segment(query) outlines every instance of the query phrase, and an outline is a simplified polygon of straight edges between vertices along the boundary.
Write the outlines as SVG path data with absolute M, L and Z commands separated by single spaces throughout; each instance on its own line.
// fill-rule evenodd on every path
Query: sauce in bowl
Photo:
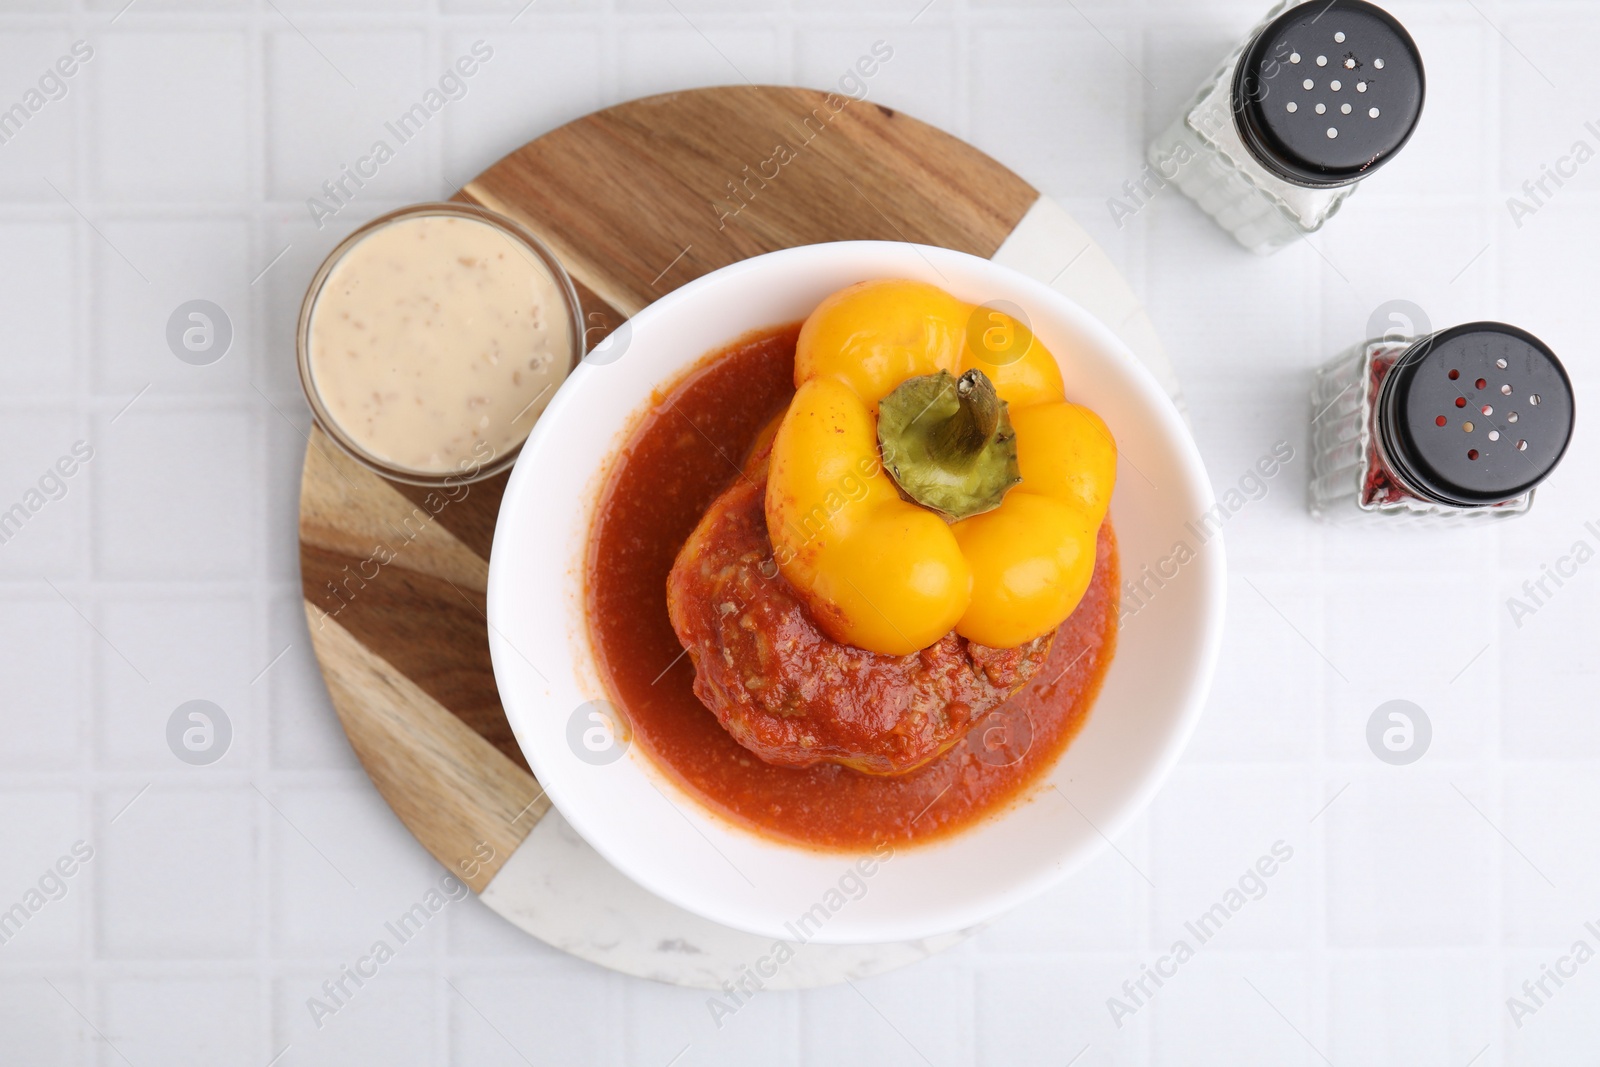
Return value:
M 548 252 L 506 220 L 464 205 L 426 205 L 380 219 L 352 235 L 329 258 L 313 283 L 302 313 L 301 354 L 302 378 L 320 424 L 348 451 L 380 472 L 406 481 L 471 480 L 506 466 L 578 357 L 577 311 L 570 281 Z
M 1086 721 L 1116 650 L 1119 568 L 1115 534 L 1108 519 L 1099 530 L 1094 574 L 1083 601 L 1057 631 L 1048 660 L 1028 684 L 976 723 L 964 741 L 917 770 L 899 776 L 869 775 L 831 762 L 798 769 L 766 763 L 735 740 L 693 691 L 695 671 L 667 617 L 667 578 L 677 554 L 712 501 L 741 473 L 740 463 L 773 417 L 783 412 L 792 397 L 797 326 L 752 334 L 709 356 L 659 392 L 657 402 L 639 419 L 610 472 L 591 530 L 585 580 L 590 636 L 608 694 L 653 762 L 708 809 L 755 833 L 822 850 L 866 850 L 879 843 L 921 844 L 955 834 L 1023 797 L 1049 771 Z

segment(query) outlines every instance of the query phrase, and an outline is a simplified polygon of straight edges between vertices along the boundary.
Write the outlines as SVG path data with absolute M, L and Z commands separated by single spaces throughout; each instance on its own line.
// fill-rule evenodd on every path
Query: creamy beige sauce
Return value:
M 309 362 L 314 386 L 329 414 L 357 445 L 392 466 L 423 473 L 442 473 L 485 466 L 521 443 L 570 368 L 572 323 L 560 286 L 527 248 L 488 223 L 453 216 L 415 216 L 380 227 L 354 245 L 337 261 L 315 301 L 309 328 Z

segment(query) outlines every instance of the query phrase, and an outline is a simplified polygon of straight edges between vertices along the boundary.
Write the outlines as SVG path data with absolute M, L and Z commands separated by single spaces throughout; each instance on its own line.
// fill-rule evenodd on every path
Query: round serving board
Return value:
M 505 475 L 475 485 L 454 501 L 381 478 L 351 460 L 314 429 L 303 468 L 300 514 L 302 584 L 311 638 L 341 724 L 378 791 L 417 839 L 500 915 L 552 945 L 617 971 L 714 989 L 771 948 L 769 941 L 715 924 L 656 899 L 609 866 L 552 809 L 516 743 L 495 690 L 484 614 L 489 552 Z M 998 260 L 1053 285 L 1104 320 L 1176 395 L 1170 370 L 1134 294 L 1084 230 L 1017 176 L 966 143 L 889 108 L 808 89 L 747 86 L 696 90 L 636 100 L 583 117 L 520 148 L 465 185 L 456 197 L 514 218 L 546 242 L 570 271 L 582 301 L 589 347 L 657 298 L 700 275 L 757 254 L 803 244 L 854 239 L 897 240 L 939 245 Z M 961 931 L 933 941 L 876 946 L 804 946 L 768 987 L 807 987 L 867 976 L 922 958 L 965 937 Z

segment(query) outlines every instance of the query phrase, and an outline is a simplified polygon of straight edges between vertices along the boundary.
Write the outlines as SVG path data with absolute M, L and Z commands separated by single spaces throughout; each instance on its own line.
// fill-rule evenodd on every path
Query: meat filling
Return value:
M 697 669 L 693 691 L 738 742 L 771 764 L 800 767 L 830 760 L 870 774 L 893 775 L 913 770 L 956 745 L 976 721 L 1026 683 L 1047 659 L 1053 633 L 1011 650 L 978 646 L 951 632 L 931 646 L 904 657 L 881 655 L 832 641 L 818 629 L 773 562 L 764 513 L 765 464 L 753 463 L 711 506 L 678 555 L 668 579 L 668 608 L 673 628 Z

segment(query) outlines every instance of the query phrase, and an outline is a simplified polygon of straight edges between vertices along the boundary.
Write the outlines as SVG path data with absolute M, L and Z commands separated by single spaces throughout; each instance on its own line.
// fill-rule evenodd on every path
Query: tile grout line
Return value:
M 75 411 L 78 428 L 92 441 L 97 431 L 84 399 L 93 395 L 94 375 L 91 359 L 96 332 L 93 311 L 93 265 L 91 246 L 82 220 L 73 221 L 76 291 L 73 301 L 79 315 L 72 332 L 73 356 L 79 388 Z M 91 980 L 90 969 L 103 953 L 102 936 L 109 893 L 102 862 L 91 873 L 88 905 L 82 909 L 83 932 L 76 981 L 81 1000 L 92 1017 L 104 1019 L 104 1001 L 98 982 Z M 83 813 L 91 837 L 98 836 L 102 846 L 106 835 L 96 833 L 100 796 L 97 772 L 99 761 L 95 727 L 106 681 L 101 656 L 93 656 L 90 669 L 89 703 L 80 722 L 87 728 L 80 741 L 79 756 L 91 770 L 82 777 Z M 73 195 L 91 204 L 98 198 L 90 195 L 92 130 L 99 115 L 92 83 L 73 100 Z M 97 519 L 104 505 L 101 479 L 93 479 L 88 488 L 84 531 L 78 564 L 93 593 L 87 604 L 90 613 L 99 615 L 98 575 L 96 543 Z M 80 0 L 70 20 L 72 40 L 89 39 Z M 88 1035 L 79 1028 L 85 1059 L 94 1046 Z
M 276 885 L 277 859 L 270 830 L 270 814 L 259 804 L 251 803 L 250 810 L 255 829 L 255 860 L 258 886 L 255 942 L 257 958 L 257 1041 L 264 1041 L 265 1048 L 257 1045 L 257 1059 L 263 1062 L 286 1043 L 275 1030 L 277 993 L 272 954 L 273 903 L 269 886 Z M 256 199 L 252 213 L 252 251 L 244 267 L 249 272 L 267 246 L 266 231 L 270 224 L 265 213 L 270 119 L 268 113 L 266 36 L 261 11 L 250 19 L 247 37 L 251 118 L 255 130 L 250 181 Z M 270 356 L 266 341 L 269 287 L 256 291 L 256 278 L 244 288 L 250 323 L 248 377 L 253 380 Z M 249 694 L 257 722 L 253 778 L 274 785 L 270 771 L 274 737 L 272 706 L 272 680 L 261 692 Z M 269 517 L 265 499 L 271 482 L 271 466 L 264 425 L 251 409 L 246 415 L 254 425 L 257 479 L 256 499 L 264 514 L 255 534 L 259 537 Z M 253 597 L 257 617 L 270 635 L 275 597 L 259 578 L 268 565 L 264 544 L 259 547 L 258 582 Z

